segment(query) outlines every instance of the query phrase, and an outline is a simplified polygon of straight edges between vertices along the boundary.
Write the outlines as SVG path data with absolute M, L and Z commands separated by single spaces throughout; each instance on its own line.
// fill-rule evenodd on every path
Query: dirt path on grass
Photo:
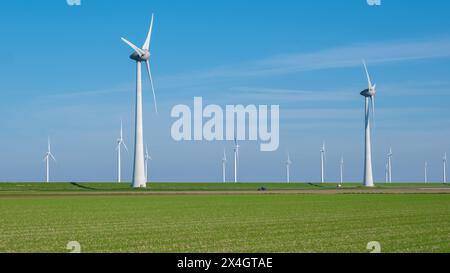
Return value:
M 24 192 L 0 192 L 0 198 L 35 197 L 49 197 L 92 196 L 133 196 L 184 195 L 261 195 L 284 194 L 321 194 L 325 195 L 340 194 L 450 194 L 450 188 L 396 188 L 392 189 L 344 189 L 310 190 L 279 190 L 257 191 L 250 191 L 246 190 L 240 191 L 237 190 L 233 191 L 134 191 L 119 191 L 115 192 L 99 191 L 73 192 L 40 192 L 36 191 Z

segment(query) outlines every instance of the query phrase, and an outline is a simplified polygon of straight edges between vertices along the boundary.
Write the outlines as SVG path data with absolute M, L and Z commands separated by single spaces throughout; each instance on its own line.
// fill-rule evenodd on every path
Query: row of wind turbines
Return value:
M 148 180 L 148 173 L 147 162 L 151 159 L 146 148 L 144 152 L 144 146 L 142 104 L 142 63 L 145 64 L 150 82 L 154 103 L 156 113 L 158 113 L 155 93 L 150 65 L 150 46 L 154 19 L 154 15 L 152 14 L 150 26 L 145 42 L 141 48 L 124 38 L 120 39 L 133 49 L 133 53 L 129 57 L 136 62 L 136 91 L 135 114 L 134 164 L 133 169 L 132 188 L 145 188 Z M 365 61 L 363 61 L 368 83 L 368 88 L 359 93 L 364 97 L 365 117 L 365 141 L 364 164 L 364 173 L 363 184 L 367 187 L 374 187 L 372 163 L 372 155 L 371 134 L 375 111 L 375 105 L 376 85 L 372 83 Z M 128 150 L 123 140 L 123 131 L 121 126 L 120 138 L 118 140 L 117 150 L 118 156 L 118 182 L 121 182 L 121 148 Z M 234 182 L 238 183 L 238 174 L 239 144 L 235 138 L 234 147 Z M 325 182 L 325 157 L 326 151 L 324 143 L 321 150 L 321 183 Z M 47 183 L 49 180 L 49 167 L 50 159 L 56 160 L 50 150 L 50 139 L 48 145 L 48 151 L 45 158 L 47 171 Z M 286 164 L 286 172 L 287 182 L 290 182 L 290 170 L 292 162 L 288 153 L 288 158 Z M 388 169 L 387 180 L 392 183 L 392 177 L 391 173 L 392 169 L 391 162 L 392 153 L 390 153 L 387 169 Z M 223 169 L 223 179 L 226 183 L 226 164 L 227 160 L 225 152 L 222 159 Z M 341 182 L 343 180 L 344 161 L 342 157 L 340 166 L 341 172 Z M 445 154 L 443 161 L 444 161 L 444 182 L 446 182 L 446 164 L 447 158 Z M 428 165 L 426 162 L 425 167 L 425 173 L 427 177 Z
M 392 184 L 392 159 L 393 155 L 392 148 L 390 148 L 386 158 L 386 177 L 385 184 Z M 320 160 L 321 179 L 321 183 L 325 183 L 326 149 L 325 141 L 320 150 L 321 162 Z M 238 172 L 239 150 L 240 146 L 235 139 L 235 144 L 233 148 L 234 152 L 234 183 L 238 183 Z M 286 182 L 291 184 L 291 167 L 293 163 L 289 151 L 287 154 L 287 158 L 285 162 L 286 170 Z M 223 184 L 228 182 L 226 178 L 227 170 L 227 165 L 228 161 L 227 158 L 226 151 L 225 148 L 223 152 L 222 163 L 222 174 Z M 341 157 L 339 166 L 340 174 L 340 181 L 339 185 L 342 185 L 344 182 L 344 170 L 345 164 L 343 155 Z M 447 154 L 445 153 L 442 159 L 443 165 L 443 183 L 447 183 L 447 175 L 446 171 L 447 161 Z M 425 162 L 424 169 L 424 182 L 427 183 L 429 182 L 428 177 L 428 162 Z

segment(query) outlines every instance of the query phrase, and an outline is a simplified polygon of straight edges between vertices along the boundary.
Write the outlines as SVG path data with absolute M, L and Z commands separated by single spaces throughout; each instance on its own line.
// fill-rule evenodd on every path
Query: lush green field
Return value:
M 80 241 L 83 252 L 367 252 L 366 246 L 369 241 L 380 241 L 383 252 L 450 252 L 450 194 L 346 194 L 342 195 L 288 194 L 258 195 L 156 195 L 134 196 L 40 196 L 31 195 L 5 196 L 0 195 L 0 252 L 66 252 L 66 244 L 70 241 Z M 48 184 L 47 189 L 54 187 L 71 187 L 66 184 Z M 5 192 L 13 186 L 4 184 L 0 188 Z M 121 191 L 129 186 L 117 186 Z M 101 184 L 90 184 L 94 187 Z

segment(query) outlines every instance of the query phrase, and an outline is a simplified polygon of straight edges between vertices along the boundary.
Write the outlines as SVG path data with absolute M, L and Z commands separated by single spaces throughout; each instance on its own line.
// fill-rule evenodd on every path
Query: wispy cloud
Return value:
M 189 85 L 193 86 L 208 83 L 212 81 L 229 81 L 237 78 L 252 77 L 274 76 L 299 72 L 306 71 L 353 67 L 360 66 L 363 58 L 372 64 L 376 64 L 424 59 L 439 58 L 445 58 L 450 57 L 450 38 L 444 38 L 426 41 L 413 41 L 355 44 L 353 45 L 321 50 L 315 52 L 286 54 L 274 56 L 260 60 L 248 61 L 235 64 L 225 65 L 204 70 L 174 75 L 164 76 L 159 79 L 162 86 L 169 87 L 176 87 Z
M 269 100 L 275 103 L 284 102 L 309 102 L 318 101 L 322 102 L 329 101 L 345 101 L 359 99 L 359 97 L 352 93 L 348 91 L 342 90 L 335 90 L 331 91 L 325 90 L 299 90 L 293 89 L 271 88 L 247 87 L 238 87 L 234 88 L 231 88 L 232 93 L 235 98 L 237 93 L 240 99 L 251 99 L 255 101 Z

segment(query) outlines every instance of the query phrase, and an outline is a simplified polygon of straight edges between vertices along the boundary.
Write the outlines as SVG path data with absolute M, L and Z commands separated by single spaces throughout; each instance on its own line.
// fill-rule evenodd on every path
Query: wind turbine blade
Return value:
M 56 160 L 54 156 L 50 153 L 49 152 L 49 156 L 56 162 Z
M 144 51 L 145 50 L 149 50 L 151 40 L 153 25 L 154 18 L 154 14 L 152 14 L 151 22 L 148 34 L 145 42 L 143 46 Z
M 123 138 L 123 122 L 121 118 L 120 136 L 120 140 L 124 139 Z
M 150 64 L 148 60 L 146 62 L 147 70 L 149 77 L 152 90 L 154 102 L 155 110 L 157 114 L 158 112 L 157 103 L 156 99 L 156 95 L 155 93 L 153 81 L 151 71 Z
M 365 60 L 363 60 L 363 62 L 367 78 L 368 82 L 369 88 L 372 88 L 372 85 L 369 73 L 367 67 Z
M 135 45 L 126 39 L 125 38 L 121 38 L 123 42 L 125 42 L 127 44 L 134 50 L 139 54 L 142 55 L 144 55 L 144 52 L 139 48 Z
M 123 142 L 121 142 L 125 149 L 127 153 L 129 152 L 127 147 L 125 143 Z

